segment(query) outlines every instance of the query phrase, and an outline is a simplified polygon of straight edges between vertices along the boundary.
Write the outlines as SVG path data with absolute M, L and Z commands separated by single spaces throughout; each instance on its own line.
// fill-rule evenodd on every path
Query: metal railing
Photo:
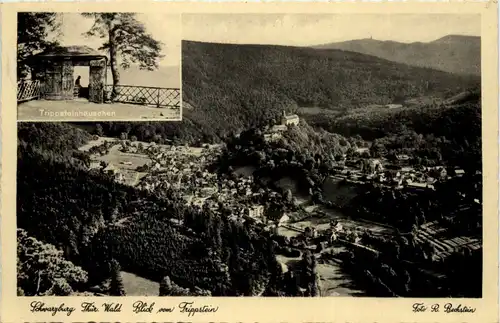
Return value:
M 104 90 L 104 100 L 108 101 L 133 104 L 149 105 L 159 107 L 176 108 L 180 108 L 181 93 L 179 88 L 166 88 L 128 85 L 119 85 L 115 86 L 115 93 L 113 96 L 112 93 L 113 85 L 105 85 Z M 41 98 L 43 93 L 43 84 L 38 80 L 24 80 L 18 82 L 17 93 L 17 101 L 22 102 Z
M 149 105 L 159 107 L 180 108 L 180 104 L 181 96 L 180 89 L 176 88 L 166 88 L 142 86 L 122 85 L 116 85 L 114 96 L 112 93 L 113 89 L 113 85 L 106 85 L 105 88 L 104 95 L 105 101 L 109 101 L 134 104 Z
M 27 101 L 40 98 L 41 94 L 41 84 L 39 80 L 22 80 L 24 81 L 19 81 L 17 87 L 17 101 L 20 102 Z

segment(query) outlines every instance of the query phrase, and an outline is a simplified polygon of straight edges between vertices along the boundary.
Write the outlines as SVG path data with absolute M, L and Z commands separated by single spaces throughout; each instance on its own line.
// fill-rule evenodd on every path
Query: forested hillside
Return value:
M 346 111 L 372 104 L 385 104 L 404 101 L 405 99 L 427 95 L 441 97 L 478 84 L 478 78 L 458 76 L 430 69 L 413 67 L 384 60 L 361 54 L 336 50 L 320 50 L 307 48 L 261 45 L 239 45 L 206 43 L 183 41 L 183 96 L 195 109 L 187 110 L 185 116 L 202 127 L 207 126 L 216 133 L 226 134 L 232 130 L 239 130 L 243 127 L 264 123 L 270 118 L 277 116 L 283 108 L 300 107 L 318 107 L 339 111 Z M 231 121 L 226 117 L 231 115 Z
M 415 66 L 426 67 L 453 73 L 464 74 L 480 75 L 481 71 L 481 38 L 477 36 L 449 35 L 433 41 L 427 42 L 403 43 L 392 41 L 383 41 L 372 39 L 363 39 L 332 43 L 315 46 L 315 48 L 324 49 L 338 49 L 371 55 L 393 61 Z
M 443 160 L 450 164 L 477 166 L 481 159 L 481 95 L 479 90 L 460 94 L 447 102 L 419 106 L 390 109 L 384 107 L 376 108 L 357 109 L 343 115 L 334 117 L 324 114 L 320 114 L 309 117 L 309 122 L 315 126 L 347 137 L 360 135 L 363 139 L 373 141 L 371 152 L 378 152 L 382 155 L 389 153 L 410 153 L 423 158 Z
M 88 140 L 89 133 L 64 123 L 19 123 L 17 199 L 17 225 L 25 231 L 19 231 L 18 257 L 29 257 L 33 250 L 40 250 L 40 256 L 48 257 L 40 262 L 51 268 L 59 263 L 73 270 L 74 274 L 61 277 L 55 270 L 47 270 L 43 278 L 43 285 L 38 286 L 32 271 L 20 262 L 18 280 L 19 294 L 34 295 L 64 295 L 86 291 L 110 278 L 112 286 L 120 286 L 112 282 L 119 268 L 159 282 L 165 275 L 181 286 L 193 290 L 201 289 L 213 295 L 251 295 L 273 285 L 269 278 L 273 270 L 277 268 L 270 239 L 263 233 L 257 233 L 250 227 L 231 222 L 207 210 L 185 205 L 174 191 L 164 195 L 169 198 L 163 198 L 119 184 L 106 174 L 98 170 L 88 171 L 85 165 L 89 160 L 87 154 L 75 151 L 76 147 Z M 183 220 L 184 225 L 180 227 L 171 224 L 170 219 Z M 111 295 L 120 295 L 121 291 L 110 290 Z

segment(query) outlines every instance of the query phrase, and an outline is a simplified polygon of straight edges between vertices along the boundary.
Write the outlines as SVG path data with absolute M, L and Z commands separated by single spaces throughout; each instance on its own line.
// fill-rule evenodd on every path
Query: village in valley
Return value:
M 322 296 L 347 294 L 337 282 L 342 275 L 336 263 L 338 254 L 351 248 L 359 248 L 375 254 L 381 252 L 364 243 L 363 236 L 390 238 L 397 230 L 390 225 L 346 216 L 335 202 L 329 201 L 328 191 L 335 191 L 335 185 L 359 186 L 367 183 L 384 188 L 414 192 L 433 191 L 435 182 L 441 182 L 465 175 L 464 169 L 440 166 L 412 168 L 409 163 L 410 157 L 406 155 L 397 155 L 391 160 L 384 158 L 369 158 L 369 147 L 358 148 L 351 156 L 344 155 L 337 162 L 332 173 L 325 181 L 325 203 L 315 203 L 307 196 L 301 195 L 292 179 L 287 178 L 265 188 L 258 185 L 252 176 L 253 166 L 236 167 L 231 174 L 222 174 L 212 171 L 210 166 L 216 161 L 224 148 L 223 144 L 204 144 L 199 147 L 169 143 L 142 142 L 123 133 L 120 138 L 94 136 L 93 140 L 79 149 L 90 154 L 89 169 L 107 174 L 119 183 L 159 194 L 174 192 L 182 196 L 186 204 L 203 209 L 208 208 L 242 224 L 259 226 L 278 237 L 278 248 L 283 251 L 276 256 L 285 273 L 301 258 L 304 251 L 312 252 L 318 261 L 318 280 Z M 480 240 L 469 236 L 450 237 L 442 234 L 447 230 L 434 222 L 422 224 L 416 234 L 417 241 L 430 244 L 436 250 L 433 257 L 442 258 L 463 247 L 477 250 L 482 247 Z M 300 120 L 297 115 L 284 112 L 280 123 L 266 128 L 263 133 L 265 142 L 276 141 L 292 127 L 300 127 Z M 277 201 L 284 201 L 286 208 L 268 207 Z M 183 226 L 182 220 L 170 219 L 174 225 Z M 438 273 L 426 271 L 431 275 L 440 277 Z M 475 200 L 479 209 L 480 200 Z M 332 193 L 335 199 L 339 193 Z

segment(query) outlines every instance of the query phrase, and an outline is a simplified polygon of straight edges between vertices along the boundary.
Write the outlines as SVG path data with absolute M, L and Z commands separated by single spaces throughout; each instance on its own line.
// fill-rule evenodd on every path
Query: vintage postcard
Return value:
M 181 121 L 180 14 L 156 13 L 132 13 L 68 12 L 17 12 L 17 113 L 19 121 L 93 121 L 140 120 Z
M 276 3 L 272 4 L 216 3 L 103 2 L 10 4 L 2 6 L 2 288 L 1 311 L 4 322 L 388 322 L 498 322 L 498 24 L 496 3 Z M 61 117 L 61 112 L 72 114 L 82 111 L 116 113 L 112 118 Z

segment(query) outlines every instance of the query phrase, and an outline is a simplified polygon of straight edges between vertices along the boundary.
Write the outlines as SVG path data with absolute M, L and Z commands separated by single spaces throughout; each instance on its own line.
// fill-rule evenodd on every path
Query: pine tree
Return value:
M 124 296 L 126 295 L 120 271 L 120 264 L 114 259 L 113 259 L 110 266 L 111 268 L 111 274 L 110 291 L 110 295 L 113 296 Z
M 101 124 L 96 124 L 95 129 L 95 133 L 99 136 L 103 136 L 104 134 L 103 128 Z
M 83 13 L 85 17 L 94 18 L 94 24 L 87 33 L 88 36 L 98 36 L 106 41 L 99 50 L 107 50 L 109 54 L 111 71 L 113 80 L 113 94 L 116 94 L 116 87 L 119 83 L 120 77 L 118 69 L 118 64 L 124 69 L 128 69 L 133 61 L 139 63 L 139 68 L 143 69 L 152 70 L 158 68 L 158 60 L 161 56 L 161 43 L 153 38 L 146 30 L 143 24 L 136 19 L 136 14 L 132 13 Z
M 159 296 L 190 296 L 193 294 L 188 288 L 184 288 L 178 285 L 169 278 L 169 276 L 165 276 L 160 283 L 159 294 Z M 202 291 L 200 288 L 200 291 L 204 294 L 208 293 L 206 292 L 208 291 Z
M 41 12 L 20 12 L 18 15 L 17 42 L 17 76 L 21 78 L 27 76 L 31 70 L 26 63 L 29 58 L 33 55 L 43 51 L 57 46 L 57 42 L 49 39 L 49 33 L 57 31 L 60 25 L 57 13 Z
M 160 283 L 159 292 L 159 296 L 171 296 L 171 290 L 172 284 L 170 279 L 169 276 L 165 276 Z

